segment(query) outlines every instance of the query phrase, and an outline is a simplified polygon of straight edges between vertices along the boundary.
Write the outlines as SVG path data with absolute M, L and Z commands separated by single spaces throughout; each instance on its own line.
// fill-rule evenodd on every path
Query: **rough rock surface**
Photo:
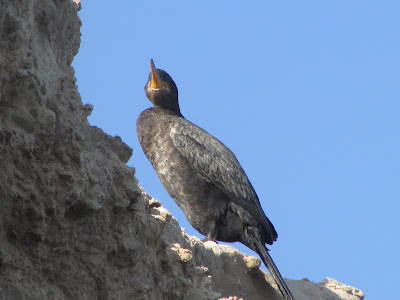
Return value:
M 209 242 L 203 244 L 198 238 L 189 236 L 180 228 L 175 218 L 154 199 L 141 189 L 134 176 L 135 170 L 126 165 L 132 151 L 119 137 L 111 137 L 86 121 L 93 107 L 82 103 L 76 87 L 74 73 L 71 63 L 78 50 L 80 42 L 80 21 L 77 15 L 79 1 L 41 0 L 0 1 L 0 269 L 0 299 L 242 299 L 282 299 L 271 285 L 269 276 L 259 269 L 260 261 L 239 252 L 232 247 Z M 362 292 L 329 279 L 320 285 L 306 280 L 298 281 L 288 280 L 296 299 L 363 299 Z

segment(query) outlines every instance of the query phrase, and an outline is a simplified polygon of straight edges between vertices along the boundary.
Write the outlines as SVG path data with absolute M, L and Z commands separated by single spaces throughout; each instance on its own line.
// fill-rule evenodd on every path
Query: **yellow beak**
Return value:
M 160 78 L 158 74 L 157 70 L 154 64 L 154 62 L 151 58 L 150 62 L 151 70 L 151 78 L 149 82 L 149 88 L 154 89 L 168 88 L 167 87 L 167 83 Z

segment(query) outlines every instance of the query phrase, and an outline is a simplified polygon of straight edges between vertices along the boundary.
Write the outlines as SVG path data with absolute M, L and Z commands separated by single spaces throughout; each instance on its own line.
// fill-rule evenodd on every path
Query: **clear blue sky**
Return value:
M 137 139 L 135 125 L 139 113 L 150 106 L 143 89 L 149 74 L 149 59 L 153 58 L 157 67 L 166 70 L 174 78 L 179 90 L 181 110 L 185 117 L 217 137 L 235 153 L 256 189 L 265 212 L 278 230 L 279 239 L 271 248 L 271 253 L 284 277 L 295 279 L 306 278 L 318 282 L 328 276 L 363 290 L 368 299 L 393 299 L 398 291 L 400 204 L 400 1 L 253 1 L 218 1 L 209 3 L 186 1 L 101 1 L 82 1 L 83 8 L 79 14 L 83 22 L 81 48 L 73 63 L 83 103 L 92 103 L 95 109 L 89 119 L 91 124 L 100 127 L 109 135 L 119 135 L 134 151 L 128 164 L 136 168 L 136 175 L 142 186 L 172 212 L 189 234 L 199 236 L 164 190 L 150 164 L 143 154 Z M 244 247 L 238 247 L 247 254 L 255 254 Z

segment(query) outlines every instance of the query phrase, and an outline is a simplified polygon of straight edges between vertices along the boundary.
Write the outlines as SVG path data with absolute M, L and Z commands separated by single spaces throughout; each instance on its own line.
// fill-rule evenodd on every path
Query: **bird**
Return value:
M 165 189 L 184 213 L 191 225 L 204 236 L 206 240 L 229 242 L 241 242 L 259 255 L 275 281 L 282 296 L 287 300 L 295 300 L 268 252 L 265 244 L 272 245 L 278 235 L 273 225 L 265 214 L 260 204 L 259 199 L 252 185 L 233 152 L 220 141 L 209 133 L 189 121 L 181 114 L 178 98 L 178 90 L 176 84 L 168 73 L 155 67 L 154 61 L 150 60 L 151 70 L 145 88 L 146 96 L 154 106 L 145 110 L 139 115 L 136 125 L 137 135 L 143 151 L 153 167 Z

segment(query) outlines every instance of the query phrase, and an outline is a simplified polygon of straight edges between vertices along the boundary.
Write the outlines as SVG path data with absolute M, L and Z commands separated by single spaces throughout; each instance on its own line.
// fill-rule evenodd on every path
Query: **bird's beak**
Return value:
M 151 77 L 149 83 L 149 88 L 154 89 L 158 89 L 167 88 L 167 83 L 160 78 L 158 74 L 157 70 L 154 64 L 154 62 L 151 58 L 150 62 L 151 70 Z

